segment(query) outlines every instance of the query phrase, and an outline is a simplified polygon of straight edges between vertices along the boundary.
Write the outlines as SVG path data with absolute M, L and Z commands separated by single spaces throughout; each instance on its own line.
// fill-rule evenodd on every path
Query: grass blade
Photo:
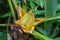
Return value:
M 55 17 L 53 16 L 55 16 L 57 7 L 56 8 L 57 4 L 57 0 L 45 0 L 46 4 L 45 2 L 45 18 Z M 45 30 L 46 30 L 49 34 L 52 26 L 52 21 L 49 21 L 44 23 Z

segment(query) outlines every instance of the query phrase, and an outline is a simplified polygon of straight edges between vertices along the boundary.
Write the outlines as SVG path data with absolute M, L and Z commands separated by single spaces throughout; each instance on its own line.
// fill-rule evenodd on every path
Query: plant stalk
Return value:
M 38 31 L 35 31 L 31 34 L 33 35 L 37 38 L 40 39 L 41 38 L 45 40 L 52 40 L 52 39 L 42 34 L 37 32 Z
M 12 0 L 8 0 L 9 8 L 10 6 L 11 13 L 13 17 L 14 23 L 16 19 L 15 16 L 13 8 L 11 1 Z

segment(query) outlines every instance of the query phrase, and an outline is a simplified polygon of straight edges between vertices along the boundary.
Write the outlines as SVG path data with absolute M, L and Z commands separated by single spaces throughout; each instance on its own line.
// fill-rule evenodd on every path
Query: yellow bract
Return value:
M 45 19 L 43 18 L 35 19 L 37 18 L 35 18 L 33 13 L 31 9 L 27 14 L 26 11 L 21 8 L 19 8 L 19 16 L 18 16 L 20 19 L 16 21 L 15 20 L 16 27 L 20 28 L 26 33 L 32 33 L 33 32 L 36 25 L 40 23 Z

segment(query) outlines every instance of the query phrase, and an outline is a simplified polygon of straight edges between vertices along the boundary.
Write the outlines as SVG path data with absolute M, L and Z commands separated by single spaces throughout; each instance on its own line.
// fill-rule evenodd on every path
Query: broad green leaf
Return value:
M 55 17 L 56 13 L 57 5 L 57 0 L 45 0 L 46 4 L 45 2 L 45 18 Z M 50 34 L 51 29 L 53 21 L 51 20 L 52 21 L 48 21 L 44 23 L 45 27 L 44 25 L 46 31 Z
M 56 38 L 53 40 L 60 40 L 60 37 Z

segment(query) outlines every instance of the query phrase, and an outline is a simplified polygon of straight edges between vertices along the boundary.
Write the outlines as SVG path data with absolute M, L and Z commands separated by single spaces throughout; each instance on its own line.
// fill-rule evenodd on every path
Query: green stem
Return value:
M 8 23 L 6 24 L 9 24 L 11 15 L 11 12 L 8 19 Z M 7 26 L 7 33 L 9 33 L 9 26 Z
M 16 8 L 17 11 L 18 7 L 16 0 L 12 0 L 13 3 L 15 8 Z
M 8 0 L 8 2 L 12 15 L 14 19 L 14 23 L 16 19 L 15 20 L 15 16 L 13 8 L 11 1 L 12 0 Z
M 52 40 L 52 39 L 46 36 L 41 34 L 42 33 L 38 33 L 37 31 L 35 31 L 31 34 L 33 35 L 39 39 L 41 38 L 45 40 Z
M 60 19 L 60 16 L 55 17 L 47 18 L 44 20 L 44 22 L 53 20 L 57 20 Z
M 8 26 L 14 26 L 16 25 L 6 24 L 0 24 L 0 26 L 5 26 L 3 27 Z

